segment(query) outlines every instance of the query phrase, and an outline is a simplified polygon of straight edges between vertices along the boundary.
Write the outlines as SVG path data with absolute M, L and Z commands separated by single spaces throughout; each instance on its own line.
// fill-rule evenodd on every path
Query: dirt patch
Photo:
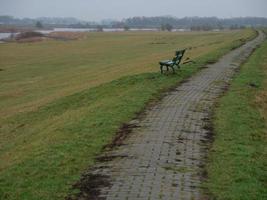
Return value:
M 50 40 L 48 38 L 44 37 L 30 37 L 32 38 L 28 38 L 16 40 L 17 42 L 22 43 L 27 43 L 36 42 L 40 42 Z
M 22 32 L 18 34 L 15 36 L 11 36 L 10 38 L 6 39 L 3 40 L 6 42 L 16 42 L 21 43 L 34 42 L 38 42 L 50 40 L 59 40 L 63 41 L 74 40 L 83 39 L 87 37 L 87 33 L 75 32 L 53 32 L 48 34 L 44 34 L 37 32 L 33 31 L 30 31 L 26 32 Z
M 52 32 L 47 35 L 49 38 L 63 40 L 70 40 L 85 39 L 87 37 L 87 33 L 81 32 Z
M 105 156 L 100 156 L 95 159 L 99 162 L 106 162 L 111 161 L 117 158 L 124 158 L 129 156 L 123 155 L 103 155 Z
M 217 60 L 210 60 L 205 63 L 207 64 L 213 64 L 217 62 Z
M 88 200 L 102 200 L 106 199 L 104 198 L 99 197 L 100 193 L 100 188 L 107 187 L 111 186 L 110 185 L 109 177 L 107 176 L 96 174 L 84 174 L 80 180 L 79 182 L 74 185 L 73 184 L 73 189 L 75 189 L 81 191 L 77 194 L 65 198 L 65 200 L 75 200 L 79 199 Z
M 19 27 L 21 28 L 15 27 L 0 27 L 0 33 L 14 33 L 23 32 L 34 31 L 34 30 L 33 28 L 29 28 Z
M 260 86 L 257 84 L 252 82 L 251 81 L 248 85 L 253 88 L 258 88 Z
M 27 31 L 29 32 L 22 32 L 14 36 L 15 35 L 11 35 L 10 38 L 4 39 L 3 40 L 3 41 L 8 42 L 16 42 L 20 43 L 31 42 L 39 42 L 44 41 L 50 39 L 48 38 L 43 34 L 38 32 L 31 31 Z
M 49 39 L 43 34 L 38 32 L 31 31 L 29 32 L 23 32 L 15 36 L 15 37 L 10 39 L 11 41 L 20 42 L 18 43 L 33 42 L 39 42 L 44 41 Z
M 117 133 L 115 137 L 112 142 L 104 147 L 105 150 L 106 148 L 106 150 L 114 148 L 116 146 L 120 146 L 124 143 L 123 142 L 132 131 L 133 129 L 139 127 L 135 124 L 123 124 Z
M 44 37 L 44 36 L 43 34 L 38 32 L 31 31 L 29 32 L 23 32 L 17 35 L 16 35 L 15 39 L 18 40 L 30 38 L 39 37 Z

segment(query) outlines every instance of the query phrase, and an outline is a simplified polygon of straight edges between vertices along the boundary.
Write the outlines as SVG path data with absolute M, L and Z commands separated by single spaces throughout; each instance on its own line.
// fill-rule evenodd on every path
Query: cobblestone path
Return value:
M 264 36 L 261 32 L 256 39 L 239 48 L 234 50 L 223 57 L 216 63 L 208 66 L 197 74 L 168 94 L 158 104 L 147 110 L 144 117 L 139 121 L 132 121 L 136 126 L 122 145 L 103 156 L 102 160 L 90 174 L 94 174 L 97 177 L 109 177 L 109 183 L 93 191 L 99 195 L 92 199 L 122 200 L 155 200 L 159 199 L 168 200 L 175 200 L 186 199 L 191 200 L 206 199 L 200 187 L 200 185 L 203 180 L 203 166 L 205 166 L 205 162 L 210 141 L 209 120 L 214 102 L 222 93 L 239 65 L 250 55 L 254 48 L 263 41 Z M 85 193 L 81 199 L 87 199 Z M 104 158 L 114 158 L 110 160 Z

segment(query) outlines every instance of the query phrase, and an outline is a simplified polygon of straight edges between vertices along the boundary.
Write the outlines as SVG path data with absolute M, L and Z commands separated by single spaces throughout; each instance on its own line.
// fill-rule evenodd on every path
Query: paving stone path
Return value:
M 203 182 L 203 167 L 205 163 L 210 142 L 209 120 L 214 102 L 222 93 L 239 65 L 250 55 L 254 48 L 262 42 L 265 36 L 260 32 L 258 37 L 239 48 L 229 53 L 223 57 L 216 63 L 208 66 L 197 74 L 168 94 L 158 104 L 147 110 L 144 117 L 139 121 L 131 122 L 136 125 L 129 137 L 122 145 L 103 156 L 104 162 L 100 162 L 90 174 L 91 177 L 93 173 L 97 177 L 108 177 L 110 183 L 102 185 L 99 189 L 96 185 L 92 191 L 98 195 L 87 199 L 126 200 L 155 200 L 159 199 L 168 200 L 175 200 L 186 199 L 190 200 L 207 199 L 200 187 L 201 182 Z M 86 199 L 91 195 L 83 194 L 80 199 Z M 109 157 L 114 159 L 104 159 Z

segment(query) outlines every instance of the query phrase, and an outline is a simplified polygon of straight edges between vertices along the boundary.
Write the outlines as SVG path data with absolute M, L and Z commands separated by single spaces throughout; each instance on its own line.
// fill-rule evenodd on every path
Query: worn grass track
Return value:
M 58 42 L 46 42 L 30 44 L 6 44 L 0 45 L 1 79 L 0 92 L 1 96 L 0 159 L 0 197 L 6 199 L 63 199 L 67 194 L 72 183 L 79 179 L 81 172 L 86 168 L 94 163 L 94 158 L 101 150 L 104 145 L 111 141 L 116 131 L 120 125 L 134 117 L 136 113 L 143 109 L 146 103 L 157 96 L 160 92 L 169 88 L 196 72 L 206 63 L 217 59 L 231 49 L 243 43 L 246 38 L 253 37 L 254 32 L 250 30 L 245 30 L 240 32 L 185 34 L 161 33 L 143 33 L 89 34 L 86 41 Z M 177 47 L 181 48 L 187 46 L 196 47 L 187 53 L 198 63 L 183 68 L 177 75 L 163 76 L 158 73 L 157 61 L 162 58 L 169 57 Z M 130 75 L 116 80 L 114 80 L 125 75 Z

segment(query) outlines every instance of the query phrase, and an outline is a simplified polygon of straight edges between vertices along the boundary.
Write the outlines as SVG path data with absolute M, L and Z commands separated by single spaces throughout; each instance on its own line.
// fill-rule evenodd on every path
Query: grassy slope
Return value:
M 209 179 L 207 186 L 216 199 L 221 200 L 257 200 L 267 199 L 267 173 L 266 169 L 267 163 L 267 139 L 266 135 L 267 131 L 267 105 L 266 101 L 267 93 L 267 40 L 262 47 L 253 54 L 247 63 L 242 66 L 240 74 L 235 78 L 231 85 L 230 89 L 227 93 L 220 101 L 219 107 L 216 109 L 215 122 L 215 141 L 213 146 L 208 169 Z M 256 85 L 256 87 L 250 87 L 251 83 Z
M 54 100 L 74 93 L 106 83 L 124 76 L 149 72 L 155 72 L 159 70 L 158 61 L 172 56 L 177 48 L 193 47 L 186 52 L 186 56 L 195 59 L 231 43 L 233 41 L 251 35 L 251 30 L 246 30 L 242 32 L 238 32 L 182 33 L 150 32 L 106 33 L 89 33 L 86 39 L 66 42 L 53 41 L 37 43 L 5 44 L 0 44 L 0 68 L 4 70 L 0 72 L 0 120 L 9 116 L 15 115 L 19 112 L 23 112 L 33 110 Z
M 63 97 L 41 107 L 34 111 L 21 113 L 4 120 L 0 128 L 0 197 L 7 199 L 55 199 L 62 198 L 67 194 L 71 184 L 76 181 L 83 170 L 93 164 L 95 155 L 99 153 L 104 145 L 110 142 L 115 133 L 123 122 L 126 122 L 135 116 L 136 113 L 143 109 L 146 103 L 150 100 L 157 97 L 161 91 L 171 87 L 200 69 L 206 62 L 217 59 L 232 48 L 240 45 L 240 40 L 226 44 L 223 48 L 218 49 L 196 59 L 197 64 L 184 67 L 179 74 L 168 76 L 163 76 L 158 73 L 148 73 L 132 76 L 125 77 L 96 87 L 87 89 L 69 96 Z

